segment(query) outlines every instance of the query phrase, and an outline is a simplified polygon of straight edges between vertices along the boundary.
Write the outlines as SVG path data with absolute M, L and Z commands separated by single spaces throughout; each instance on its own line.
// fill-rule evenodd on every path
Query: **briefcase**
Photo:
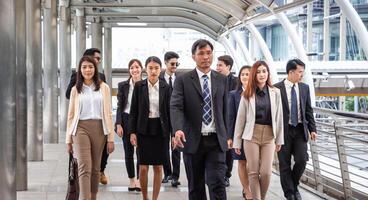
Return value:
M 68 187 L 67 191 L 66 200 L 78 200 L 79 198 L 79 192 L 78 173 L 78 166 L 77 159 L 73 157 L 73 155 L 71 152 L 69 155 L 69 164 L 68 183 Z

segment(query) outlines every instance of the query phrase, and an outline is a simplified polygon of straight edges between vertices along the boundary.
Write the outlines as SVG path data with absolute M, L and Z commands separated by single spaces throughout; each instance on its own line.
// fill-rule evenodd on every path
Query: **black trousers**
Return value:
M 189 192 L 188 191 L 189 200 L 205 200 L 208 198 L 206 196 L 205 183 L 208 185 L 210 198 L 212 200 L 226 200 L 225 180 L 224 179 L 226 171 L 225 156 L 226 153 L 222 151 L 219 145 L 216 134 L 209 136 L 202 136 L 199 146 L 198 151 L 194 154 L 183 153 L 183 154 L 188 182 Z
M 171 163 L 170 160 L 170 151 L 169 151 L 171 148 L 170 142 L 171 144 L 171 138 L 169 138 L 169 142 L 167 146 L 168 149 L 167 154 L 167 161 L 164 165 L 163 167 L 165 176 L 170 176 L 174 179 L 178 180 L 180 175 L 180 168 L 181 152 L 178 150 L 180 149 L 173 149 L 171 152 Z
M 125 163 L 127 172 L 129 178 L 134 178 L 135 176 L 134 157 L 134 146 L 131 144 L 128 132 L 128 128 L 129 114 L 125 113 L 122 114 L 123 130 L 123 138 L 122 136 L 124 151 Z M 137 179 L 139 179 L 139 164 L 138 166 L 139 160 L 138 153 L 136 150 L 137 161 L 136 165 Z
M 231 149 L 230 148 L 227 152 L 226 150 L 226 164 L 227 168 L 226 173 L 226 177 L 229 178 L 231 177 L 232 173 L 231 174 L 233 167 L 233 157 Z
M 304 136 L 304 129 L 302 124 L 298 124 L 297 128 L 289 125 L 289 129 L 288 133 L 284 137 L 284 144 L 278 154 L 280 173 L 280 177 L 282 188 L 284 192 L 285 197 L 295 193 L 297 190 L 297 186 L 299 185 L 299 181 L 306 167 L 306 164 L 308 160 L 307 146 L 307 142 Z M 291 156 L 293 156 L 295 164 L 291 169 Z

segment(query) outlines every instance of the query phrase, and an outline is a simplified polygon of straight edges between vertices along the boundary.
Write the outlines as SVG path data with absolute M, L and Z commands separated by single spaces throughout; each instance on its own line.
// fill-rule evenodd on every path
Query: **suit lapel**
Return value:
M 200 84 L 200 79 L 199 81 L 198 75 L 196 71 L 196 69 L 195 69 L 189 73 L 191 73 L 192 84 L 193 84 L 195 89 L 202 98 L 203 100 L 202 94 L 202 90 Z
M 211 74 L 211 92 L 212 100 L 213 100 L 217 91 L 218 86 L 217 83 L 217 74 L 212 71 Z
M 286 89 L 284 80 L 281 85 L 280 91 L 281 91 L 282 102 L 284 102 L 283 106 L 286 108 L 289 113 L 290 113 L 290 110 L 288 101 Z
M 144 106 L 148 108 L 149 108 L 149 96 L 148 85 L 148 81 L 146 78 L 145 80 L 142 84 L 143 95 L 142 95 L 144 100 L 144 104 L 146 104 L 142 106 Z
M 160 79 L 159 84 L 159 109 L 161 108 L 164 98 L 164 93 L 165 85 Z
M 275 112 L 276 104 L 276 99 L 275 95 L 276 95 L 274 88 L 268 87 L 270 99 L 271 111 L 271 115 L 272 119 L 276 119 L 276 110 Z
M 301 112 L 300 115 L 301 113 L 301 118 L 303 118 L 304 114 L 305 103 L 306 99 L 304 96 L 302 91 L 303 89 L 301 84 L 298 84 L 299 94 L 300 111 Z
M 252 116 L 256 116 L 255 103 L 255 95 L 251 96 L 253 97 L 250 97 L 249 101 L 250 105 L 249 107 L 252 113 L 251 117 Z

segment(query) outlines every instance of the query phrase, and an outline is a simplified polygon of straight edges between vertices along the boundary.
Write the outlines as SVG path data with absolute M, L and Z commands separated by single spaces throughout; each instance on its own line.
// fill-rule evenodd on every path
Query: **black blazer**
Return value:
M 129 134 L 134 133 L 144 135 L 148 135 L 147 125 L 148 127 L 149 109 L 149 103 L 148 84 L 148 80 L 146 79 L 135 83 L 133 94 L 132 97 L 130 112 L 129 117 Z M 163 133 L 163 137 L 168 137 L 171 131 L 170 118 L 169 105 L 170 107 L 170 89 L 169 85 L 164 82 L 160 80 L 159 83 L 159 107 L 161 126 Z
M 128 100 L 129 89 L 130 85 L 129 86 L 130 79 L 118 83 L 118 87 L 117 100 L 118 100 L 117 105 L 116 120 L 115 124 L 122 124 L 122 115 L 126 107 Z
M 70 99 L 70 95 L 72 87 L 76 84 L 76 78 L 77 80 L 76 74 L 77 74 L 75 70 L 73 70 L 72 73 L 69 84 L 68 85 L 65 95 L 67 99 Z M 104 74 L 99 72 L 99 77 L 102 81 L 106 83 L 106 79 Z
M 231 73 L 230 73 L 227 78 L 228 80 L 227 79 L 228 89 L 230 91 L 235 90 L 237 87 L 237 78 Z
M 314 121 L 313 110 L 311 104 L 310 94 L 309 87 L 307 84 L 299 82 L 298 84 L 299 90 L 300 109 L 302 113 L 301 114 L 302 122 L 304 129 L 304 138 L 307 142 L 309 137 L 308 132 L 316 132 L 315 119 Z M 280 89 L 282 101 L 283 108 L 284 128 L 284 135 L 285 137 L 288 133 L 289 122 L 290 112 L 287 95 L 287 94 L 285 85 L 284 80 L 280 82 L 275 84 L 274 86 Z
M 202 116 L 204 101 L 203 103 L 202 91 L 198 75 L 195 69 L 178 77 L 175 82 L 173 92 L 171 98 L 170 114 L 173 120 L 171 121 L 174 135 L 177 130 L 181 130 L 184 132 L 186 139 L 184 146 L 183 152 L 188 153 L 196 153 L 199 147 L 199 143 L 201 139 Z M 227 103 L 228 99 L 227 78 L 219 73 L 212 70 L 211 75 L 211 90 L 213 110 L 215 119 L 216 133 L 222 151 L 227 151 Z
M 238 90 L 234 90 L 230 91 L 229 95 L 228 106 L 228 128 L 228 137 L 233 139 L 234 135 L 236 118 L 237 116 L 239 105 L 241 99 L 241 95 L 243 91 L 244 90 L 240 89 Z

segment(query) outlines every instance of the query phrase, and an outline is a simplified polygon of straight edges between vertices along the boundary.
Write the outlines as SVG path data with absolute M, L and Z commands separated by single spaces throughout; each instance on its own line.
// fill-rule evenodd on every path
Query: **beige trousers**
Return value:
M 91 200 L 91 193 L 97 193 L 100 175 L 100 165 L 102 153 L 105 143 L 106 138 L 103 133 L 102 120 L 79 120 L 77 129 L 75 137 L 73 135 L 74 148 L 76 155 L 78 163 L 78 169 L 79 181 L 80 193 L 79 200 Z
M 274 137 L 272 131 L 272 127 L 267 125 L 263 125 L 255 124 L 252 139 L 250 140 L 244 140 L 244 149 L 247 160 L 248 167 L 249 183 L 251 189 L 252 195 L 254 200 L 264 200 L 269 186 L 272 170 L 272 165 L 275 149 L 275 144 Z

